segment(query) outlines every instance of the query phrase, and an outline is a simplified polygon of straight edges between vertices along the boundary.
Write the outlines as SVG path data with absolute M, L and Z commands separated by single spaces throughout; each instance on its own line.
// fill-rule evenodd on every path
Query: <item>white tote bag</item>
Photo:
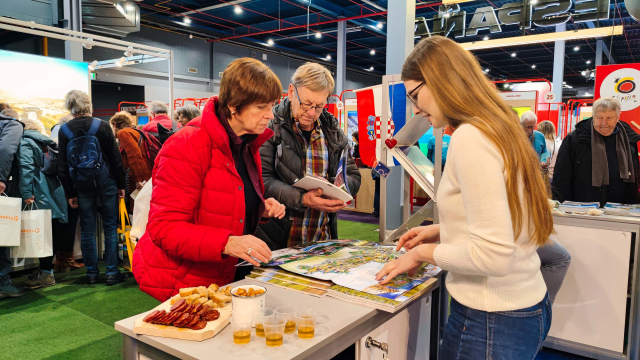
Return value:
M 0 246 L 7 247 L 20 246 L 21 210 L 22 199 L 10 197 L 3 193 L 0 197 Z
M 12 249 L 12 254 L 14 258 L 41 258 L 53 255 L 52 236 L 52 227 L 51 210 L 30 210 L 28 211 L 23 211 L 21 215 L 21 222 L 22 226 L 20 240 L 20 246 Z
M 150 209 L 150 204 L 153 187 L 151 178 L 146 184 L 145 184 L 136 197 L 132 220 L 132 225 L 130 233 L 131 237 L 139 240 L 145 233 Z

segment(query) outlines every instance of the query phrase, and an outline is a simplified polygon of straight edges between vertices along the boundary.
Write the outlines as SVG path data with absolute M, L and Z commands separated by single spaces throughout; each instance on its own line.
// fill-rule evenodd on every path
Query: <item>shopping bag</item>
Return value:
M 20 246 L 21 213 L 21 207 L 22 199 L 10 197 L 3 193 L 0 197 L 0 246 L 7 247 Z
M 130 234 L 133 239 L 140 239 L 146 230 L 150 208 L 150 204 L 153 186 L 151 178 L 143 187 L 140 191 L 135 200 L 135 204 L 133 214 L 131 231 Z
M 22 211 L 21 216 L 21 225 L 20 246 L 12 248 L 12 258 L 39 258 L 53 256 L 52 231 L 52 227 L 51 210 L 38 210 L 37 208 L 34 210 Z
M 131 227 L 129 218 L 125 202 L 123 197 L 119 201 L 119 211 L 120 225 L 117 231 L 119 238 L 123 238 L 124 242 L 126 245 L 127 253 L 129 261 L 125 263 L 123 267 L 133 273 L 132 264 L 132 255 L 135 249 L 135 245 L 131 242 L 130 233 Z

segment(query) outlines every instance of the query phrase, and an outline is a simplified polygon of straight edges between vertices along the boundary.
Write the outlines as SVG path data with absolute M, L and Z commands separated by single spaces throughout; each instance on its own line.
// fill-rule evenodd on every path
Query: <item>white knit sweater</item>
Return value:
M 453 134 L 449 146 L 447 164 L 436 195 L 440 219 L 440 234 L 441 244 L 435 248 L 434 259 L 438 265 L 449 272 L 446 283 L 449 293 L 460 303 L 471 308 L 484 311 L 509 311 L 530 307 L 540 302 L 546 294 L 546 286 L 540 271 L 540 260 L 536 252 L 537 246 L 529 244 L 530 236 L 526 225 L 515 242 L 508 202 L 505 181 L 504 162 L 497 147 L 474 126 L 467 124 L 460 126 Z

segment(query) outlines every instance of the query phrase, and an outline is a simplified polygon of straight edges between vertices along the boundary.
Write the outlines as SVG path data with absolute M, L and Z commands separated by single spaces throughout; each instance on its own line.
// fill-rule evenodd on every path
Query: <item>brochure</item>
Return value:
M 319 178 L 311 176 L 306 176 L 294 183 L 293 186 L 299 188 L 309 191 L 314 190 L 321 188 L 323 191 L 323 196 L 330 199 L 336 199 L 341 200 L 345 202 L 349 202 L 353 200 L 353 198 L 348 192 L 345 187 L 344 189 L 333 184 L 324 179 Z

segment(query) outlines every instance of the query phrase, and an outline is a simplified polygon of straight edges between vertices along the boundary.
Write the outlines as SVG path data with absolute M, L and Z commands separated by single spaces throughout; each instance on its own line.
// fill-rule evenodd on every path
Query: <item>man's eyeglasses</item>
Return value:
M 419 107 L 417 101 L 416 97 L 418 92 L 421 87 L 425 85 L 425 82 L 421 82 L 419 85 L 412 90 L 407 93 L 406 95 L 409 100 L 417 107 Z
M 523 128 L 526 130 L 530 129 L 533 130 L 535 129 L 535 125 L 529 126 L 524 126 L 523 124 Z
M 315 106 L 308 104 L 303 103 L 300 98 L 299 95 L 297 87 L 294 86 L 295 91 L 300 105 L 305 112 L 307 112 L 313 108 L 316 114 L 320 112 L 322 112 L 326 105 L 320 106 Z

